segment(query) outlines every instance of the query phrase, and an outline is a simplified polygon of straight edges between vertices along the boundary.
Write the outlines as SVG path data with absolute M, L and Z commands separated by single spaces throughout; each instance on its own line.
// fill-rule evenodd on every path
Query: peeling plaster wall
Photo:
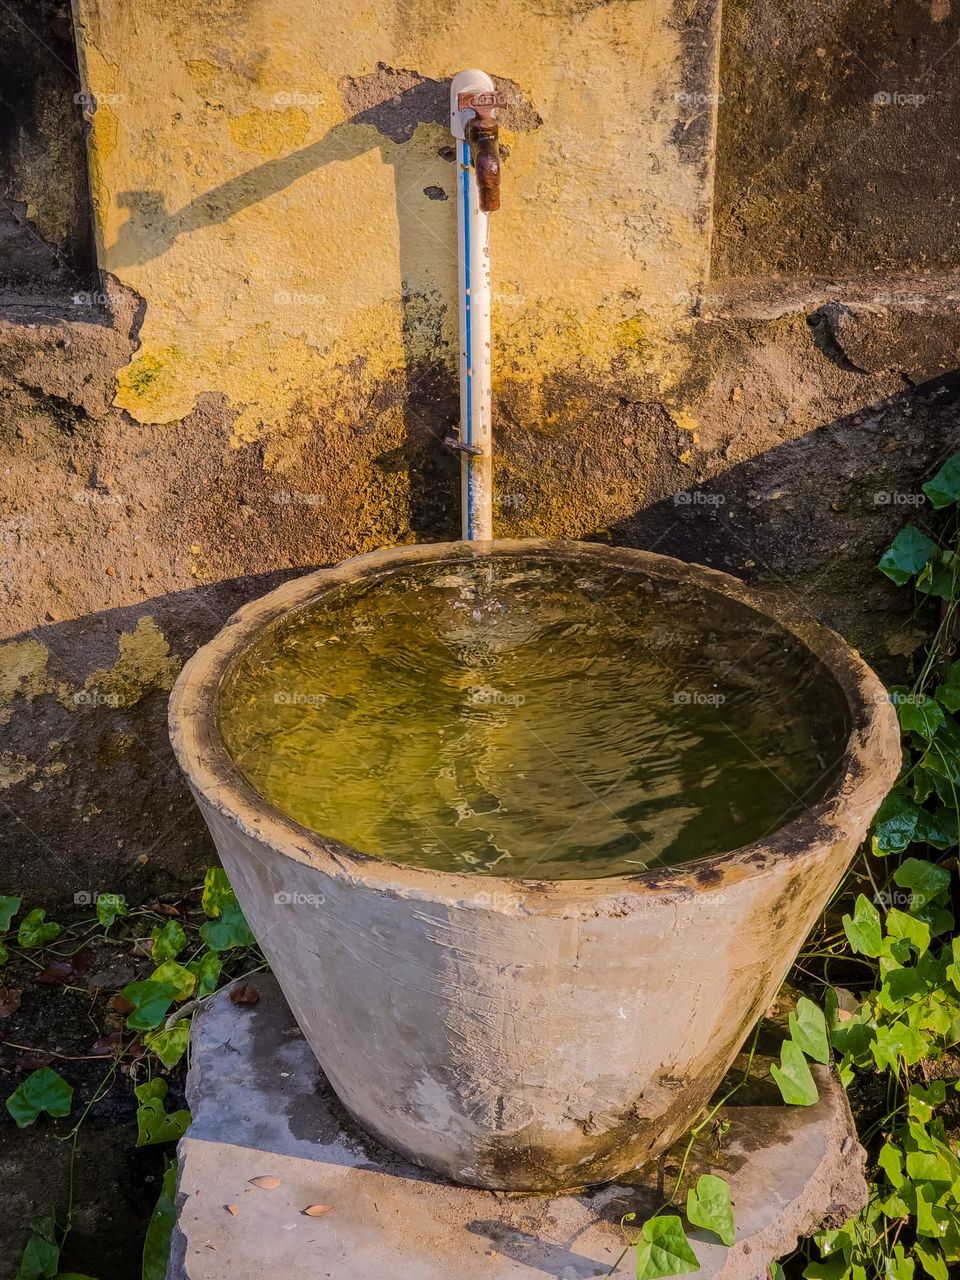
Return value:
M 202 392 L 224 394 L 235 409 L 231 444 L 262 442 L 267 468 L 282 473 L 295 467 L 304 447 L 303 419 L 337 433 L 376 413 L 369 400 L 388 382 L 402 394 L 434 364 L 452 372 L 456 353 L 455 178 L 448 124 L 449 76 L 463 65 L 482 65 L 516 100 L 503 121 L 507 148 L 502 210 L 492 222 L 499 326 L 495 382 L 523 388 L 531 418 L 539 416 L 538 388 L 558 373 L 629 380 L 649 376 L 655 348 L 658 382 L 670 381 L 673 360 L 655 319 L 689 312 L 705 281 L 709 248 L 712 111 L 704 102 L 712 83 L 717 4 L 551 2 L 547 7 L 492 0 L 482 12 L 430 0 L 373 4 L 347 0 L 306 7 L 273 0 L 206 4 L 202 22 L 182 0 L 77 0 L 85 84 L 101 103 L 93 119 L 91 154 L 101 264 L 148 301 L 138 352 L 119 376 L 118 404 L 140 423 L 174 423 L 192 410 Z M 702 117 L 692 139 L 684 128 L 687 114 Z
M 840 629 L 890 676 L 911 662 L 925 624 L 873 569 L 894 530 L 928 514 L 906 504 L 945 453 L 960 445 L 960 301 L 934 228 L 918 223 L 891 258 L 889 227 L 862 226 L 852 204 L 836 206 L 852 248 L 843 275 L 812 286 L 818 241 L 778 262 L 773 248 L 803 233 L 787 219 L 742 232 L 722 211 L 711 229 L 714 103 L 721 92 L 719 189 L 734 171 L 745 192 L 758 190 L 770 159 L 752 136 L 773 137 L 779 108 L 753 70 L 765 53 L 738 0 L 731 0 L 719 86 L 715 3 L 545 0 L 535 6 L 499 0 L 471 22 L 432 3 L 293 5 L 275 0 L 215 0 L 201 7 L 176 0 L 77 0 L 84 93 L 95 93 L 89 156 L 106 305 L 0 309 L 0 839 L 0 880 L 41 901 L 112 889 L 137 898 L 192 879 L 213 855 L 165 740 L 165 695 L 180 663 L 241 603 L 297 571 L 390 544 L 457 533 L 457 467 L 439 442 L 456 415 L 452 174 L 444 79 L 462 64 L 486 65 L 511 93 L 502 211 L 494 217 L 498 532 L 600 538 L 697 559 L 785 592 Z M 808 152 L 830 140 L 830 84 L 793 109 L 796 163 L 778 170 L 778 191 L 803 191 Z M 835 0 L 817 0 L 820 34 L 837 12 Z M 767 31 L 777 14 L 753 0 Z M 915 182 L 928 160 L 915 146 Z

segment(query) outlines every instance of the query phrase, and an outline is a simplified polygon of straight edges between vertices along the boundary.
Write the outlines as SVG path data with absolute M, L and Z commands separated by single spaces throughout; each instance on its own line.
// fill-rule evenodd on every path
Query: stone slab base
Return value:
M 383 1276 L 409 1280 L 480 1280 L 584 1280 L 609 1274 L 623 1251 L 620 1218 L 634 1211 L 640 1220 L 662 1203 L 655 1176 L 560 1197 L 496 1193 L 447 1183 L 406 1162 L 362 1133 L 340 1108 L 272 977 L 258 974 L 251 981 L 261 995 L 256 1005 L 233 1005 L 226 989 L 208 1002 L 194 1020 L 188 1100 L 195 1120 L 179 1147 L 177 1219 L 167 1280 L 252 1280 L 275 1275 L 288 1280 L 383 1280 Z M 728 1250 L 697 1229 L 688 1233 L 701 1264 L 700 1280 L 766 1280 L 768 1262 L 790 1251 L 798 1237 L 850 1216 L 866 1199 L 863 1164 L 843 1090 L 829 1071 L 816 1067 L 821 1100 L 814 1107 L 740 1106 L 727 1109 L 730 1126 L 714 1168 L 730 1180 L 737 1227 L 736 1244 Z M 632 1251 L 611 1274 L 634 1275 Z M 317 1205 L 332 1206 L 322 1217 L 306 1216 L 303 1209 Z M 278 1178 L 275 1189 L 257 1188 L 251 1178 Z

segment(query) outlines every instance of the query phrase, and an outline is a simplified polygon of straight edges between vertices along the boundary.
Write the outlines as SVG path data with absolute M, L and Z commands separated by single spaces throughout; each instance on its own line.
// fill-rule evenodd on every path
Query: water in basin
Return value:
M 367 854 L 428 868 L 538 879 L 571 879 L 623 875 L 732 850 L 768 835 L 820 799 L 835 776 L 850 728 L 843 699 L 830 675 L 800 642 L 766 618 L 722 596 L 618 568 L 546 558 L 501 556 L 409 567 L 339 587 L 269 627 L 229 670 L 221 691 L 219 729 L 237 768 L 263 797 L 299 823 Z

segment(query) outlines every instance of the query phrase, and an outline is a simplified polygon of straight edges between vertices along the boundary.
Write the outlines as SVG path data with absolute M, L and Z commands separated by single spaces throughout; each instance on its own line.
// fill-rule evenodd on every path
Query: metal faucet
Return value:
M 506 94 L 496 91 L 459 93 L 458 98 L 459 111 L 473 110 L 474 115 L 464 126 L 465 138 L 469 145 L 471 161 L 475 171 L 481 212 L 491 212 L 500 208 L 500 178 L 499 125 L 493 113 L 496 108 L 506 106 L 508 102 Z

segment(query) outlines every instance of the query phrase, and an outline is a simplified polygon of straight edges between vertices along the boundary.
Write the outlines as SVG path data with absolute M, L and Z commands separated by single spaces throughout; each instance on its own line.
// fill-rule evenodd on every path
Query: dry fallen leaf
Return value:
M 41 972 L 36 976 L 35 981 L 40 985 L 66 985 L 74 975 L 74 970 L 70 961 L 58 959 L 53 961 Z
M 92 1055 L 101 1056 L 111 1056 L 123 1049 L 123 1037 L 119 1031 L 113 1031 L 98 1038 L 93 1044 L 90 1051 Z
M 224 1207 L 227 1212 L 234 1216 L 238 1215 L 239 1210 L 237 1205 L 232 1204 L 228 1204 L 224 1206 Z
M 241 984 L 236 986 L 231 990 L 230 999 L 233 1004 L 254 1004 L 258 1002 L 260 997 L 258 990 L 253 986 L 249 984 Z
M 20 1006 L 22 993 L 20 989 L 0 986 L 0 1019 L 8 1017 L 18 1010 Z
M 258 1176 L 249 1180 L 252 1185 L 262 1189 L 275 1189 L 281 1185 L 280 1179 L 273 1176 Z
M 302 1211 L 306 1216 L 317 1217 L 322 1216 L 327 1213 L 333 1211 L 334 1206 L 322 1205 L 310 1205 Z
M 87 972 L 92 966 L 96 958 L 94 951 L 89 946 L 83 946 L 72 953 L 69 958 L 75 973 L 79 975 Z
M 38 984 L 47 986 L 64 985 L 89 970 L 95 958 L 94 952 L 88 947 L 81 947 L 68 957 L 53 960 L 35 979 Z
M 149 909 L 169 917 L 175 917 L 181 914 L 180 909 L 175 905 L 165 903 L 157 901 L 149 905 Z
M 49 1064 L 54 1061 L 54 1055 L 42 1049 L 35 1049 L 22 1053 L 16 1061 L 16 1066 L 18 1070 L 31 1072 Z

